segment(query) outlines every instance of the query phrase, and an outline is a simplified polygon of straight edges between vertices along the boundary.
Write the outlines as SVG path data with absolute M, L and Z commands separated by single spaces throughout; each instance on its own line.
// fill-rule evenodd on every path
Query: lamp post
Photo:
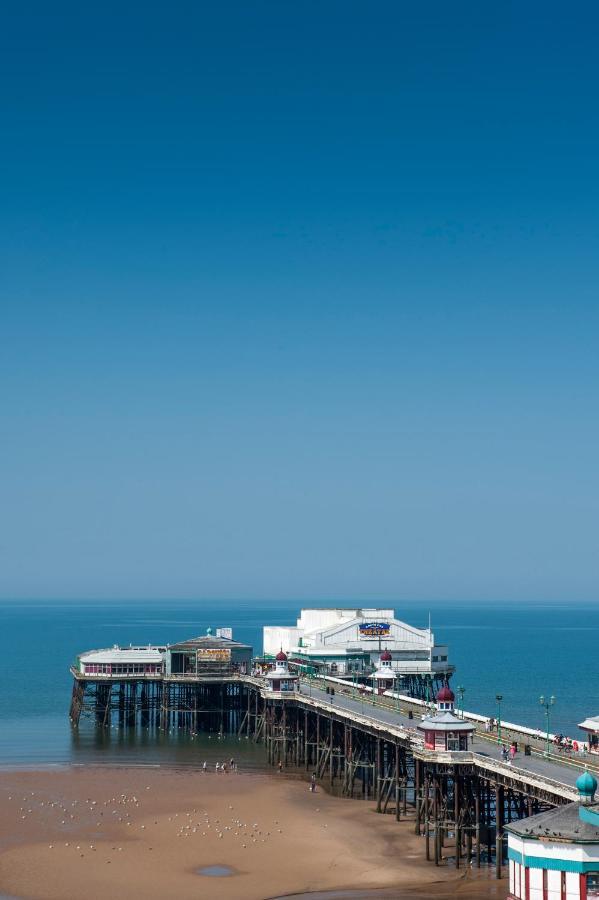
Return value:
M 465 690 L 464 686 L 457 686 L 456 690 L 459 696 L 458 709 L 459 713 L 461 714 L 461 718 L 464 718 L 464 712 L 463 701 Z
M 545 756 L 549 757 L 549 744 L 550 722 L 550 709 L 555 703 L 556 699 L 553 695 L 546 700 L 544 696 L 540 696 L 540 704 L 545 708 L 546 724 L 546 743 Z
M 504 697 L 500 694 L 497 694 L 495 699 L 496 699 L 498 710 L 498 742 L 501 743 L 501 703 Z

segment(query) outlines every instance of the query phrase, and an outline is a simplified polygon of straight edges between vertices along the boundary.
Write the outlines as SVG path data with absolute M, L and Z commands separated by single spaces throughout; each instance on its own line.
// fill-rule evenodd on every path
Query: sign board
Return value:
M 390 627 L 389 623 L 377 622 L 373 622 L 371 623 L 366 623 L 358 625 L 360 637 L 388 637 L 390 634 Z
M 198 663 L 207 662 L 222 662 L 229 663 L 231 656 L 231 650 L 227 648 L 199 648 L 197 651 L 197 657 Z
M 216 629 L 216 637 L 224 638 L 231 640 L 233 639 L 233 632 L 231 627 L 221 627 Z

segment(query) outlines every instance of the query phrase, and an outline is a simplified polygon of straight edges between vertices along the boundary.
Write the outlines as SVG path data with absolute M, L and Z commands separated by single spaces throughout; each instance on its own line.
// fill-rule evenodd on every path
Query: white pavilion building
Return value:
M 417 628 L 396 618 L 394 608 L 315 608 L 301 610 L 295 626 L 263 626 L 263 647 L 265 656 L 274 657 L 281 647 L 288 655 L 291 663 L 311 668 L 320 673 L 344 677 L 369 676 L 377 666 L 381 654 L 385 648 L 391 655 L 391 667 L 395 683 L 402 692 L 431 701 L 438 690 L 447 683 L 454 670 L 448 659 L 447 645 L 436 644 L 431 628 Z

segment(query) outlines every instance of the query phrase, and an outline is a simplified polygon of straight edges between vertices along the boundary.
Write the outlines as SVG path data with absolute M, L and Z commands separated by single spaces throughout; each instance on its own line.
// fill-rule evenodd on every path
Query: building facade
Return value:
M 425 749 L 439 751 L 465 751 L 469 749 L 469 743 L 475 730 L 475 725 L 455 715 L 454 708 L 455 697 L 449 686 L 444 686 L 438 692 L 436 698 L 437 711 L 435 715 L 424 717 L 417 727 L 418 731 L 423 732 Z
M 431 701 L 440 687 L 448 681 L 455 668 L 449 663 L 447 646 L 436 644 L 432 630 L 417 628 L 395 618 L 395 610 L 388 608 L 319 608 L 302 610 L 295 626 L 263 626 L 264 655 L 274 656 L 281 647 L 289 656 L 291 662 L 313 666 L 318 672 L 346 677 L 370 676 L 378 663 L 384 649 L 391 654 L 392 677 L 399 691 Z
M 599 896 L 599 803 L 594 802 L 597 782 L 594 776 L 585 771 L 576 781 L 580 800 L 507 825 L 509 874 L 509 900 L 597 900 Z
M 251 674 L 252 647 L 222 636 L 213 636 L 210 627 L 205 635 L 193 638 L 167 646 L 165 657 L 165 675 L 197 675 L 213 673 L 239 672 L 241 674 Z
M 81 654 L 77 657 L 75 668 L 83 675 L 105 677 L 160 677 L 163 671 L 166 647 L 157 647 L 153 646 L 137 647 L 132 646 L 124 648 L 115 645 L 111 648 L 92 650 Z

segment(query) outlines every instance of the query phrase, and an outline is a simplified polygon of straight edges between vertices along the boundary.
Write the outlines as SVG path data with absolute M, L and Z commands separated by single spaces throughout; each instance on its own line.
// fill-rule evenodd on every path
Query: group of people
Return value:
M 517 744 L 514 740 L 510 746 L 502 745 L 501 749 L 501 753 L 503 761 L 511 764 L 515 757 L 517 752 Z
M 215 771 L 225 773 L 229 771 L 233 771 L 237 770 L 237 764 L 232 757 L 227 765 L 226 761 L 222 763 L 218 762 L 215 763 Z M 205 774 L 208 770 L 208 765 L 207 761 L 203 761 L 202 770 Z
M 559 733 L 554 736 L 553 744 L 557 747 L 558 752 L 562 752 L 571 753 L 571 752 L 578 753 L 580 748 L 577 741 L 568 736 Z

